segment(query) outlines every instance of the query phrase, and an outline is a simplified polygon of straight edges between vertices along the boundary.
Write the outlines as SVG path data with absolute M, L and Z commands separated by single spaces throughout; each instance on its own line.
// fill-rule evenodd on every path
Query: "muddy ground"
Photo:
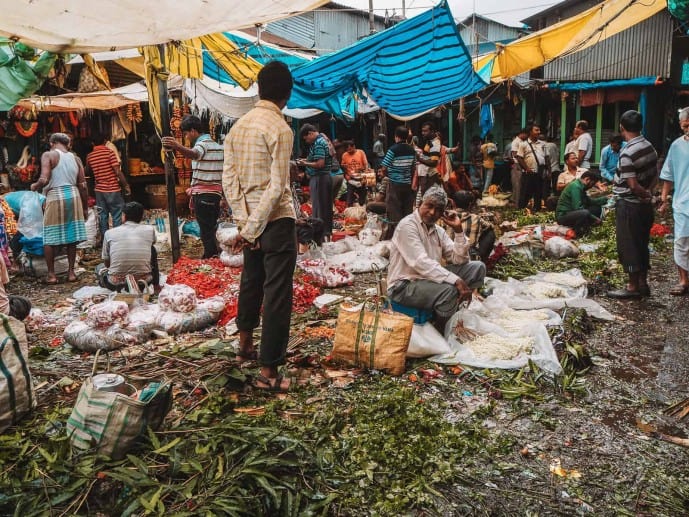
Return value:
M 525 397 L 514 400 L 493 397 L 473 381 L 444 374 L 445 383 L 454 386 L 450 391 L 432 381 L 417 387 L 425 398 L 445 397 L 449 403 L 448 419 L 459 422 L 480 415 L 481 425 L 492 441 L 507 440 L 507 446 L 471 480 L 457 478 L 457 483 L 446 483 L 433 508 L 408 510 L 410 515 L 566 515 L 581 514 L 604 515 L 689 515 L 689 449 L 660 439 L 648 432 L 653 429 L 680 438 L 689 437 L 689 423 L 663 416 L 663 409 L 689 395 L 689 297 L 672 297 L 667 292 L 677 279 L 671 263 L 671 250 L 653 256 L 651 279 L 652 297 L 643 300 L 619 302 L 596 296 L 597 301 L 619 318 L 613 322 L 596 322 L 586 342 L 595 363 L 581 378 L 585 388 L 577 394 L 566 392 L 559 396 Z M 47 357 L 33 357 L 32 363 L 41 398 L 38 411 L 49 412 L 57 402 L 68 407 L 75 394 L 53 387 L 64 374 L 79 380 L 90 368 L 90 357 L 82 358 L 58 347 Z M 87 252 L 81 265 L 86 269 L 77 284 L 44 285 L 35 280 L 18 276 L 11 282 L 10 292 L 30 297 L 36 306 L 47 313 L 62 305 L 80 285 L 93 285 L 97 254 Z M 30 345 L 44 349 L 61 333 L 61 328 L 44 328 L 31 333 Z M 359 276 L 352 293 L 373 285 L 371 276 Z M 183 255 L 199 256 L 198 243 L 184 243 Z M 170 268 L 170 254 L 161 254 L 162 271 Z M 351 509 L 330 508 L 330 514 L 354 514 Z M 129 359 L 113 356 L 115 367 L 129 364 Z M 71 508 L 80 514 L 89 514 L 88 504 Z M 203 339 L 218 336 L 216 329 L 205 333 Z M 409 366 L 427 368 L 432 365 L 416 363 Z M 329 345 L 326 341 L 320 349 L 324 355 Z M 251 399 L 252 395 L 240 391 L 240 397 Z M 44 516 L 54 513 L 46 508 Z M 194 359 L 186 359 L 193 367 Z

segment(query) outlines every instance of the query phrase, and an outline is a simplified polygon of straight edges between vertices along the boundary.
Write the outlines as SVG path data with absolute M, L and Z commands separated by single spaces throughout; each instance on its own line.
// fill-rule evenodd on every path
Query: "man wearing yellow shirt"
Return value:
M 297 256 L 296 217 L 290 186 L 290 158 L 294 135 L 281 112 L 290 97 L 293 83 L 289 69 L 282 62 L 270 61 L 258 74 L 259 101 L 253 109 L 236 122 L 225 139 L 223 182 L 224 192 L 240 229 L 240 235 L 233 248 L 234 253 L 244 252 L 244 267 L 241 277 L 236 324 L 239 330 L 240 343 L 239 360 L 250 360 L 257 357 L 261 368 L 253 387 L 270 391 L 289 391 L 291 381 L 278 373 L 278 367 L 284 364 L 289 334 L 293 295 L 292 280 Z M 259 322 L 262 305 L 264 322 L 258 355 L 253 345 L 252 335 Z

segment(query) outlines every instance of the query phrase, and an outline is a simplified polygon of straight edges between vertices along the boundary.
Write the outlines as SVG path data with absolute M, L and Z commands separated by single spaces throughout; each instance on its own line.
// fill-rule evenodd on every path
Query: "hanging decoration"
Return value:
M 15 128 L 20 135 L 26 138 L 32 137 L 36 132 L 38 128 L 38 123 L 39 122 L 35 121 L 18 120 L 14 122 Z
M 79 123 L 79 118 L 77 112 L 70 111 L 68 114 L 70 123 L 73 127 L 75 129 L 78 127 Z

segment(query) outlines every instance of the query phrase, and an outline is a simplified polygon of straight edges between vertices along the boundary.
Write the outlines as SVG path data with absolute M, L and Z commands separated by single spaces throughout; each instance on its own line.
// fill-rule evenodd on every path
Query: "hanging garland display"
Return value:
M 20 135 L 26 138 L 32 137 L 36 132 L 38 128 L 38 121 L 33 121 L 19 120 L 14 122 L 15 128 Z
M 140 123 L 143 119 L 143 114 L 139 103 L 134 103 L 136 104 L 131 104 L 127 105 L 126 116 L 127 120 L 131 121 L 135 123 Z
M 78 127 L 79 123 L 79 118 L 77 112 L 74 112 L 70 111 L 69 113 L 68 111 L 70 124 L 76 129 Z

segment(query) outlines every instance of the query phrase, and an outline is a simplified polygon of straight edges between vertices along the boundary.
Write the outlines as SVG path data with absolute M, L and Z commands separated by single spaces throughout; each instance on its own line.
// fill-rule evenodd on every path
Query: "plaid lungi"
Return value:
M 79 192 L 76 186 L 64 185 L 50 190 L 47 194 L 45 204 L 43 241 L 45 245 L 59 245 L 76 243 L 86 240 L 86 234 L 85 221 L 82 204 Z

